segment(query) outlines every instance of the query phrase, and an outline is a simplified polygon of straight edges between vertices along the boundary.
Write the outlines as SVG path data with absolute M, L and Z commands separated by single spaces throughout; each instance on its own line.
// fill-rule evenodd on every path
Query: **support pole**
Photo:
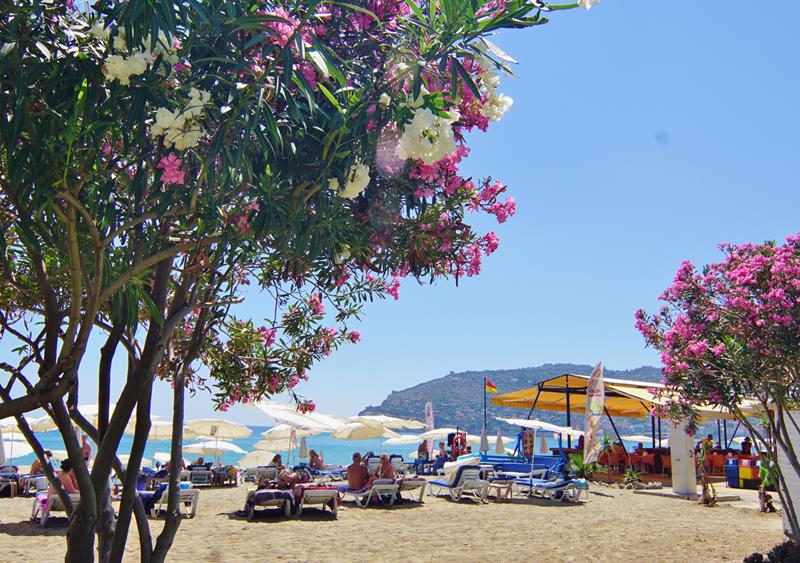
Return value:
M 615 424 L 606 407 L 604 407 L 605 414 L 608 418 L 617 437 L 620 444 L 624 443 L 623 442 Z M 628 462 L 629 469 L 633 469 L 632 462 L 630 456 L 630 454 L 623 444 L 623 448 L 625 452 Z
M 655 427 L 655 417 L 651 415 L 651 428 L 652 446 L 654 450 L 656 448 Z M 660 442 L 659 445 L 660 447 Z
M 662 443 L 661 423 L 661 419 L 662 418 L 658 417 L 658 434 L 659 448 L 663 442 Z
M 732 434 L 729 443 L 726 445 L 729 449 L 732 444 L 734 439 L 739 428 L 741 423 L 737 421 L 737 424 Z
M 718 443 L 722 445 L 723 444 L 722 440 L 722 436 L 721 423 L 719 419 L 717 419 L 718 439 Z
M 537 393 L 530 409 L 526 418 L 528 421 L 531 417 L 532 413 L 535 408 L 542 390 L 542 385 L 543 384 L 539 383 Z
M 566 417 L 567 427 L 571 427 L 571 420 L 570 399 L 569 376 L 567 373 L 566 378 Z M 568 435 L 568 448 L 571 448 L 571 435 Z
M 728 442 L 727 421 L 728 420 L 723 420 L 724 441 L 723 443 L 726 450 L 729 448 Z

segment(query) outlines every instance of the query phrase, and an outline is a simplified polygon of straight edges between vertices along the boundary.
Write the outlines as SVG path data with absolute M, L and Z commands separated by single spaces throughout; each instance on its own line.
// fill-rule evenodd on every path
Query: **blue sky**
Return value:
M 613 369 L 630 368 L 659 361 L 634 328 L 633 313 L 639 307 L 652 309 L 684 258 L 699 264 L 719 259 L 716 243 L 778 239 L 800 230 L 797 150 L 800 125 L 796 22 L 800 19 L 800 3 L 784 2 L 772 9 L 758 11 L 745 4 L 714 2 L 675 3 L 638 0 L 605 0 L 590 11 L 556 12 L 547 26 L 503 34 L 494 41 L 520 61 L 517 78 L 504 80 L 500 90 L 514 98 L 514 106 L 501 122 L 471 140 L 472 154 L 464 164 L 467 174 L 502 178 L 518 204 L 518 214 L 504 225 L 483 221 L 479 226 L 498 232 L 502 247 L 486 261 L 480 277 L 423 288 L 408 279 L 401 288 L 401 300 L 375 303 L 367 307 L 360 345 L 349 345 L 315 368 L 300 392 L 316 401 L 320 410 L 351 415 L 369 404 L 377 404 L 389 393 L 457 370 L 517 368 L 550 362 L 603 363 Z M 211 400 L 201 394 L 188 400 L 187 417 L 211 416 Z M 154 396 L 154 413 L 170 419 L 169 387 L 161 386 Z M 252 423 L 267 422 L 255 410 L 238 406 L 227 413 L 233 419 Z M 259 310 L 258 298 L 249 309 Z

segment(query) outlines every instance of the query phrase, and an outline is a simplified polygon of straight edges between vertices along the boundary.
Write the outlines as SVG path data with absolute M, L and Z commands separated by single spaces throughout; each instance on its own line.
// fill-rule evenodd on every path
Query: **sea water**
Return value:
M 377 454 L 383 453 L 400 454 L 408 461 L 412 459 L 410 454 L 416 451 L 417 444 L 383 446 L 385 439 L 359 440 L 345 441 L 332 438 L 328 433 L 306 437 L 308 449 L 313 449 L 322 455 L 327 465 L 346 465 L 350 463 L 354 452 L 364 453 L 371 451 Z M 248 426 L 252 431 L 252 435 L 247 438 L 226 441 L 236 445 L 246 452 L 253 451 L 255 443 L 263 439 L 261 435 L 270 426 Z M 55 430 L 36 434 L 44 449 L 61 450 L 65 448 L 59 432 Z M 144 459 L 153 461 L 151 465 L 155 466 L 154 456 L 156 452 L 169 454 L 170 440 L 148 441 L 145 450 Z M 284 464 L 293 465 L 301 461 L 298 457 L 298 448 L 291 451 L 274 450 L 282 455 Z M 7 463 L 17 465 L 23 470 L 35 460 L 35 454 L 8 459 Z M 220 457 L 222 465 L 237 465 L 244 454 L 227 452 Z M 134 437 L 123 434 L 117 454 L 122 455 L 129 454 Z M 558 446 L 557 441 L 548 436 L 548 446 L 554 448 Z M 494 451 L 495 440 L 493 436 L 489 437 L 490 453 Z M 199 456 L 187 454 L 184 456 L 190 463 Z M 14 436 L 5 431 L 4 436 L 6 440 L 12 437 L 20 438 L 19 433 Z M 625 446 L 631 451 L 637 444 L 625 442 Z M 195 442 L 195 440 L 184 440 L 184 446 Z M 96 452 L 96 445 L 90 441 L 93 449 L 93 458 Z M 212 461 L 214 456 L 204 456 L 207 461 Z M 506 446 L 513 449 L 513 441 Z M 473 444 L 473 450 L 477 451 L 477 446 Z M 300 439 L 296 441 L 299 448 Z M 537 452 L 539 443 L 537 438 Z
M 414 444 L 384 448 L 382 443 L 385 439 L 343 441 L 332 438 L 327 434 L 306 437 L 308 448 L 322 454 L 326 464 L 333 465 L 346 465 L 352 462 L 353 452 L 365 453 L 371 451 L 377 454 L 384 452 L 402 454 L 405 459 L 409 459 L 409 453 L 417 450 Z M 260 435 L 271 427 L 265 426 L 247 426 L 254 432 L 248 439 L 225 440 L 236 445 L 246 452 L 254 451 L 255 442 L 265 439 Z M 36 434 L 44 449 L 57 450 L 65 449 L 60 433 L 55 430 Z M 148 441 L 143 459 L 153 460 L 155 452 L 170 453 L 170 440 Z M 9 459 L 8 463 L 25 468 L 34 462 L 35 454 Z M 133 436 L 123 435 L 117 453 L 121 455 L 129 454 L 133 440 Z M 282 454 L 283 462 L 293 465 L 298 462 L 298 448 L 291 452 L 285 451 L 273 450 L 277 453 Z M 244 454 L 227 452 L 220 457 L 223 465 L 231 464 L 236 465 Z M 189 463 L 197 458 L 197 455 L 184 454 Z M 94 458 L 97 446 L 90 440 Z M 196 442 L 196 440 L 184 440 L 184 446 Z M 6 430 L 3 437 L 7 440 L 12 437 Z M 214 456 L 204 456 L 207 461 L 212 461 Z M 300 438 L 296 441 L 299 449 Z M 18 432 L 14 437 L 19 438 Z

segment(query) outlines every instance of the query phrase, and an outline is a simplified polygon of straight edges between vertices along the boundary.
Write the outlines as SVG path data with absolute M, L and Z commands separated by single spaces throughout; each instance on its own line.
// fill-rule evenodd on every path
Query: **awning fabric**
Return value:
M 535 402 L 535 409 L 563 412 L 585 413 L 586 391 L 589 379 L 589 375 L 565 374 L 541 382 L 536 386 L 491 397 L 492 405 L 530 409 Z M 605 378 L 605 406 L 611 416 L 619 416 L 631 418 L 643 418 L 649 415 L 653 407 L 666 403 L 666 398 L 657 398 L 654 394 L 664 387 L 662 384 L 609 378 Z M 702 419 L 734 419 L 733 415 L 725 408 L 714 406 L 700 406 L 695 409 Z M 755 414 L 757 410 L 755 401 L 746 401 L 740 407 L 745 415 Z

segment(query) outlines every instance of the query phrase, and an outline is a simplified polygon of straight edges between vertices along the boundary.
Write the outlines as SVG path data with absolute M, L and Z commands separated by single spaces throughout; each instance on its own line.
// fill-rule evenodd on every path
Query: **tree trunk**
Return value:
M 133 507 L 133 511 L 138 530 L 140 549 L 140 563 L 150 563 L 153 549 L 152 544 L 152 537 L 146 513 L 140 497 L 138 495 L 134 498 Z
M 125 476 L 114 540 L 110 555 L 112 561 L 122 561 L 123 557 L 133 510 L 134 499 L 138 496 L 136 486 L 138 478 L 138 472 L 144 452 L 151 425 L 150 418 L 150 408 L 152 388 L 152 381 L 140 398 L 137 407 L 137 414 L 134 439 Z
M 108 563 L 115 535 L 115 512 L 112 504 L 111 491 L 110 487 L 106 486 L 99 491 L 96 491 L 98 502 L 96 532 L 98 544 L 98 560 L 102 563 Z
M 154 549 L 152 559 L 152 563 L 163 563 L 172 544 L 180 524 L 179 501 L 179 482 L 181 469 L 182 451 L 182 438 L 184 414 L 184 398 L 185 392 L 183 371 L 181 369 L 175 376 L 174 384 L 173 409 L 173 419 L 168 492 L 168 506 L 166 519 L 163 530 L 159 535 Z

